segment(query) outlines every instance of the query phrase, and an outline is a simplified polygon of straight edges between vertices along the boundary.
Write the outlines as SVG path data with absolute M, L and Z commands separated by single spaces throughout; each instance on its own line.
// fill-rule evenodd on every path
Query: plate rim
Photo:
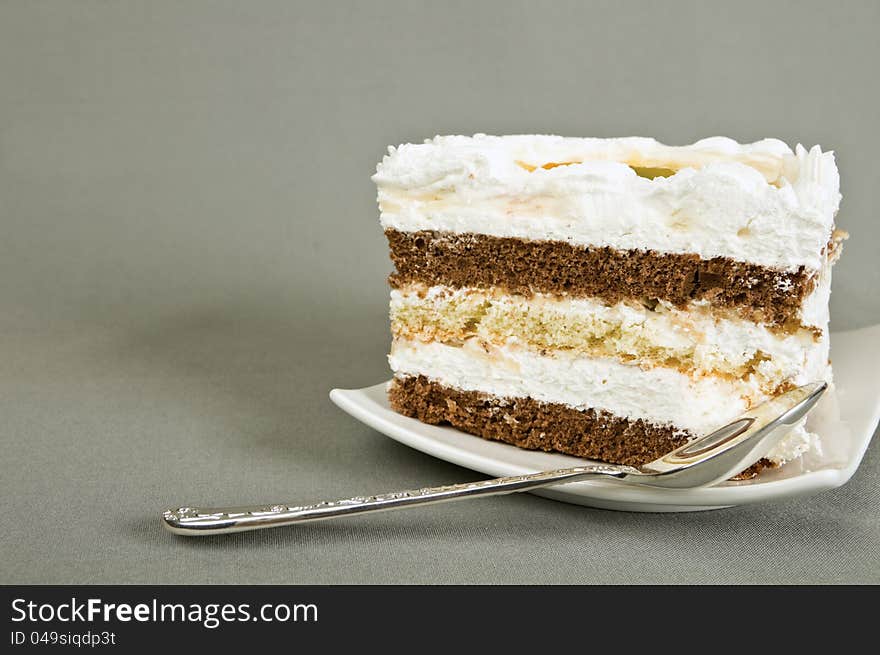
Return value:
M 869 421 L 873 428 L 866 437 L 860 438 L 844 465 L 803 472 L 788 478 L 758 482 L 724 483 L 715 486 L 692 489 L 664 489 L 629 485 L 610 480 L 580 481 L 552 487 L 552 495 L 557 500 L 579 503 L 592 499 L 620 505 L 671 506 L 702 508 L 725 507 L 823 491 L 841 486 L 851 479 L 863 459 L 880 419 L 880 403 L 875 402 Z M 394 440 L 433 457 L 488 475 L 498 476 L 530 473 L 539 469 L 496 459 L 484 454 L 468 451 L 421 433 L 426 425 L 418 420 L 398 414 L 375 399 L 379 396 L 384 397 L 389 379 L 380 383 L 357 389 L 333 388 L 329 395 L 335 405 L 354 418 Z M 858 329 L 832 333 L 832 339 L 880 337 L 880 324 Z M 447 426 L 427 426 L 436 429 L 447 430 L 469 438 L 478 438 Z M 508 444 L 486 441 L 500 447 L 517 448 Z

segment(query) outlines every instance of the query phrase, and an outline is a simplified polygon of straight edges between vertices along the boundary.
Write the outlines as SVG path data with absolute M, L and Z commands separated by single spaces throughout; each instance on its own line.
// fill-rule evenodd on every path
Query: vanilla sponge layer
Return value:
M 695 303 L 684 312 L 666 303 L 644 304 L 636 302 L 622 302 L 610 305 L 594 299 L 566 298 L 537 293 L 530 297 L 508 295 L 497 289 L 430 287 L 416 284 L 392 291 L 390 306 L 392 332 L 397 338 L 425 342 L 460 343 L 473 338 L 493 346 L 517 345 L 539 352 L 549 351 L 577 357 L 611 358 L 647 369 L 658 367 L 671 368 L 694 379 L 711 376 L 743 381 L 767 396 L 814 378 L 827 378 L 828 334 L 802 329 L 786 332 L 736 318 L 733 314 L 721 315 L 703 303 Z
M 695 379 L 672 369 L 660 367 L 648 370 L 624 364 L 613 359 L 581 357 L 558 352 L 551 356 L 539 354 L 529 349 L 510 345 L 497 347 L 484 344 L 472 339 L 460 345 L 449 345 L 438 342 L 426 343 L 397 338 L 394 342 L 388 359 L 391 367 L 397 376 L 423 376 L 449 387 L 466 391 L 478 391 L 499 398 L 529 398 L 548 403 L 557 403 L 581 410 L 593 409 L 608 412 L 619 417 L 638 419 L 657 426 L 673 427 L 691 435 L 700 435 L 716 429 L 767 397 L 753 384 L 710 377 Z M 793 459 L 809 448 L 813 437 L 801 425 L 768 457 L 778 463 Z

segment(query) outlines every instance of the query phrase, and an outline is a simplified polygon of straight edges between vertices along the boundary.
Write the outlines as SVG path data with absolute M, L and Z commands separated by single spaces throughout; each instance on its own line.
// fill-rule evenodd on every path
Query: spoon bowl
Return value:
M 713 432 L 696 439 L 654 461 L 640 467 L 630 481 L 653 486 L 676 488 L 690 488 L 711 485 L 731 478 L 766 456 L 813 407 L 827 388 L 827 382 L 816 382 L 796 388 L 756 406 L 733 421 Z

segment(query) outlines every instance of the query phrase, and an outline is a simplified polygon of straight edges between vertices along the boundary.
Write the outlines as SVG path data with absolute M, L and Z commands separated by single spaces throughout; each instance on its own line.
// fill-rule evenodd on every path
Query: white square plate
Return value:
M 752 480 L 722 483 L 711 487 L 679 490 L 642 487 L 609 480 L 575 482 L 535 491 L 539 495 L 570 503 L 617 510 L 663 512 L 707 510 L 817 492 L 841 486 L 849 480 L 859 465 L 880 419 L 880 324 L 857 330 L 832 333 L 832 358 L 835 388 L 824 396 L 808 418 L 808 427 L 820 437 L 822 453 L 813 453 L 778 469 L 764 472 Z M 392 411 L 388 405 L 385 382 L 367 388 L 351 390 L 333 389 L 329 396 L 335 404 L 350 415 L 391 438 L 430 455 L 491 476 L 509 476 L 580 465 L 586 460 L 564 455 L 526 450 L 498 442 L 488 441 L 451 428 L 425 424 Z

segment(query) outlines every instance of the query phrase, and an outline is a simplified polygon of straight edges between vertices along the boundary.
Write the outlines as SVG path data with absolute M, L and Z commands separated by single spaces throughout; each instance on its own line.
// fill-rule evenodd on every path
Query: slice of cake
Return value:
M 390 277 L 392 334 L 390 403 L 396 411 L 429 423 L 447 423 L 475 435 L 519 446 L 632 465 L 642 464 L 732 419 L 753 405 L 801 384 L 830 378 L 828 320 L 831 267 L 841 250 L 833 222 L 840 202 L 839 178 L 833 154 L 769 139 L 746 145 L 719 136 L 681 147 L 669 147 L 647 138 L 606 139 L 478 135 L 443 137 L 390 149 L 375 173 L 381 219 L 396 270 Z M 814 446 L 815 438 L 801 425 L 761 465 L 785 463 Z

